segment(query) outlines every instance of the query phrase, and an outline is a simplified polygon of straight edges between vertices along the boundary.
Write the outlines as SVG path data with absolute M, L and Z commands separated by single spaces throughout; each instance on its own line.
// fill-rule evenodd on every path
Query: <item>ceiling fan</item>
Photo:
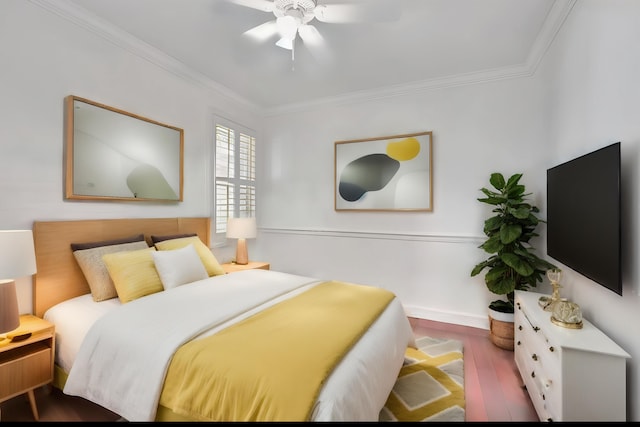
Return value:
M 278 33 L 279 37 L 276 46 L 292 51 L 292 60 L 294 59 L 295 43 L 298 36 L 306 46 L 317 54 L 322 54 L 326 58 L 327 51 L 324 39 L 316 27 L 310 23 L 314 20 L 325 23 L 346 23 L 371 21 L 375 22 L 384 21 L 397 17 L 399 8 L 380 7 L 384 5 L 382 0 L 352 1 L 346 0 L 339 1 L 331 0 L 226 0 L 232 3 L 266 12 L 274 13 L 275 19 L 245 31 L 244 35 L 258 41 L 263 41 Z

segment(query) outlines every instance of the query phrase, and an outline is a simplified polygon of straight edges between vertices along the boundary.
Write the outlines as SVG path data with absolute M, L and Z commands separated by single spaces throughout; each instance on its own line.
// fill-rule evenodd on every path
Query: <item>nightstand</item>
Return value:
M 35 420 L 39 419 L 34 392 L 35 388 L 51 383 L 53 379 L 53 367 L 55 347 L 55 326 L 49 322 L 32 315 L 21 315 L 19 329 L 11 332 L 12 336 L 28 333 L 33 334 L 28 338 L 20 341 L 16 341 L 0 347 L 0 403 L 19 395 L 27 393 L 32 411 Z
M 235 272 L 252 269 L 257 269 L 270 270 L 270 264 L 265 262 L 255 261 L 251 261 L 247 263 L 249 264 L 243 265 L 237 264 L 233 262 L 221 264 L 226 273 L 230 273 Z

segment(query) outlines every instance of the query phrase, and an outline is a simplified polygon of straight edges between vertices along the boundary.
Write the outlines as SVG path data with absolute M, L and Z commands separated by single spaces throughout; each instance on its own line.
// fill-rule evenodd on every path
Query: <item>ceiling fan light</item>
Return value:
M 276 42 L 276 46 L 289 50 L 293 50 L 293 39 L 283 38 L 282 38 Z
M 277 22 L 278 30 L 283 38 L 293 40 L 296 36 L 298 29 L 302 22 L 298 11 L 298 14 L 292 13 L 288 13 L 284 16 L 277 18 Z

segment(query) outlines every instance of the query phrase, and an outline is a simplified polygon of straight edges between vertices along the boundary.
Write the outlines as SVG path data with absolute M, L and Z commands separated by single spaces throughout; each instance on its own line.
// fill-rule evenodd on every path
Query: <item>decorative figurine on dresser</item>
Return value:
M 547 276 L 552 286 L 552 293 L 551 297 L 545 296 L 541 296 L 538 301 L 539 305 L 546 311 L 552 312 L 551 321 L 556 325 L 568 328 L 577 329 L 582 328 L 582 315 L 581 310 L 578 304 L 570 301 L 565 298 L 560 297 L 562 270 L 555 268 L 547 271 Z

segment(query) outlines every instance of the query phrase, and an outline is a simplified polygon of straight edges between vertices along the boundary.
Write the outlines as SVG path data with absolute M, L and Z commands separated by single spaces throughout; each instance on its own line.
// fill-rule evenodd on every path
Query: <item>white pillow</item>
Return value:
M 156 269 L 160 277 L 163 286 L 165 290 L 177 287 L 184 284 L 203 279 L 208 278 L 209 276 L 193 244 L 191 244 L 180 249 L 163 251 L 155 251 L 152 253 Z

